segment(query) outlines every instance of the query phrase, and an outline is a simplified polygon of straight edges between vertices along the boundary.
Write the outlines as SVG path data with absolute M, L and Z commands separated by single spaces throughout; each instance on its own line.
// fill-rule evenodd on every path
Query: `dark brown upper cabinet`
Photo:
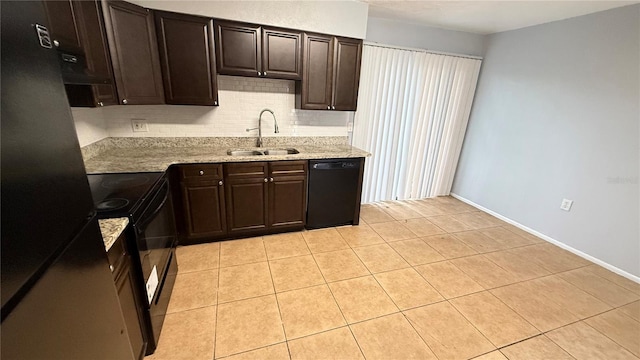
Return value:
M 78 1 L 73 3 L 77 13 L 81 42 L 86 58 L 88 73 L 94 76 L 109 79 L 111 84 L 92 85 L 93 106 L 101 106 L 118 104 L 118 99 L 115 85 L 113 82 L 113 74 L 110 55 L 104 26 L 104 22 L 101 7 L 99 1 Z
M 61 50 L 78 54 L 83 54 L 78 21 L 74 2 L 66 0 L 67 1 L 41 1 L 44 5 L 48 20 L 48 27 L 50 34 L 55 46 Z
M 359 84 L 362 49 L 362 41 L 358 40 L 336 37 L 334 41 L 334 60 L 332 86 L 332 110 L 342 110 L 355 111 L 357 106 L 357 101 Z
M 150 10 L 123 1 L 103 0 L 102 4 L 107 35 L 120 104 L 164 104 L 164 95 L 153 14 Z
M 155 15 L 156 27 L 160 57 L 164 83 L 165 99 L 167 104 L 190 105 L 218 105 L 218 96 L 213 25 L 213 19 L 196 16 L 156 11 Z
M 215 20 L 216 32 L 218 73 L 226 75 L 234 75 L 258 77 L 264 77 L 296 80 L 301 78 L 301 33 L 296 31 L 228 21 L 221 21 Z
M 118 102 L 111 65 L 100 5 L 97 1 L 44 1 L 44 5 L 50 25 L 52 36 L 59 51 L 75 55 L 84 55 L 86 62 L 86 73 L 96 79 L 102 79 L 103 84 L 95 85 L 66 85 L 67 95 L 71 106 L 91 107 L 118 104 Z
M 314 34 L 305 33 L 303 39 L 303 75 L 301 83 L 296 84 L 296 107 L 309 110 L 345 110 L 356 111 L 362 48 L 361 40 Z

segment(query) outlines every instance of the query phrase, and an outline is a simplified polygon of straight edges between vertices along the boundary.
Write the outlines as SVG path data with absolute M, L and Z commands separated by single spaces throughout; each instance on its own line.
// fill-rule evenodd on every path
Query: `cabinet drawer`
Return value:
M 302 175 L 306 173 L 307 169 L 308 161 L 304 160 L 305 161 L 286 161 L 270 162 L 269 173 L 270 176 L 287 175 Z
M 126 247 L 126 242 L 124 234 L 119 236 L 117 240 L 114 243 L 109 250 L 107 254 L 111 270 L 115 277 L 117 273 L 116 269 L 117 271 L 121 267 L 125 258 L 127 254 Z
M 267 173 L 267 169 L 268 163 L 264 162 L 247 162 L 245 163 L 233 163 L 225 164 L 225 171 L 227 178 L 255 177 L 266 177 Z
M 193 165 L 183 165 L 179 167 L 179 170 L 181 179 L 207 179 L 211 180 L 216 179 L 223 179 L 223 168 L 221 164 L 195 164 Z

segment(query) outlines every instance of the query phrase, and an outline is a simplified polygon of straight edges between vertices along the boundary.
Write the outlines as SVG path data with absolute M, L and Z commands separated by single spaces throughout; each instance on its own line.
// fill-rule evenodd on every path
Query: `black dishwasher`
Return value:
M 360 206 L 362 166 L 363 162 L 362 158 L 350 159 L 333 159 L 313 160 L 309 161 L 309 179 L 307 215 L 306 227 L 310 229 L 352 224 L 358 224 L 359 210 Z

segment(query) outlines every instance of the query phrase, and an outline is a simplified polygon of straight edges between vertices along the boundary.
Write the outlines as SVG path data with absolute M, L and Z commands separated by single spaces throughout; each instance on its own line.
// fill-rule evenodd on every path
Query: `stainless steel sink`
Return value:
M 251 156 L 274 155 L 282 155 L 297 154 L 300 152 L 296 149 L 292 148 L 285 149 L 276 149 L 254 150 L 233 149 L 227 151 L 227 154 L 233 156 Z
M 264 151 L 265 155 L 284 155 L 293 154 L 297 154 L 300 152 L 296 149 L 290 148 L 288 149 L 268 149 Z
M 255 156 L 264 155 L 264 153 L 260 151 L 252 150 L 230 150 L 226 153 L 229 155 L 236 156 Z

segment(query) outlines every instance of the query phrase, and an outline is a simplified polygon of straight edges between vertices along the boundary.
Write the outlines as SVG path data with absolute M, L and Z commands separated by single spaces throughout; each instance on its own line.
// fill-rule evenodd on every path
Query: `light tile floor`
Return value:
M 450 197 L 432 199 L 363 205 L 360 225 L 300 232 L 182 247 L 177 250 L 179 272 L 157 351 L 147 359 L 467 359 L 640 359 L 640 285 L 613 273 Z

